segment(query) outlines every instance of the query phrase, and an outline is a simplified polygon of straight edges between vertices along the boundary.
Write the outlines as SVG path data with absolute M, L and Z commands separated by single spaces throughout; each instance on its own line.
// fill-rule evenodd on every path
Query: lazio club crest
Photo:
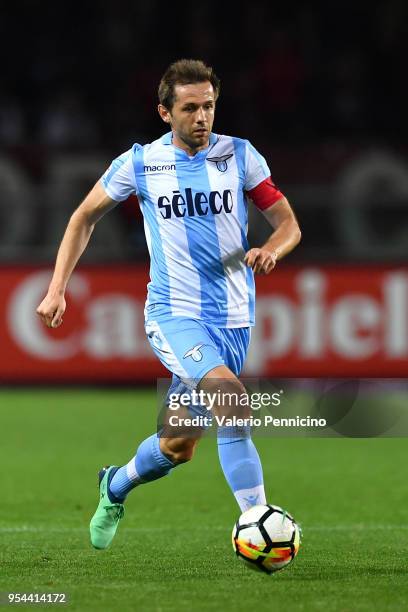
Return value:
M 227 164 L 227 160 L 228 160 L 233 156 L 232 152 L 231 154 L 227 154 L 222 156 L 216 157 L 208 157 L 206 158 L 208 161 L 216 163 L 217 169 L 221 172 L 225 172 L 228 168 Z
M 185 358 L 190 357 L 195 361 L 198 362 L 202 360 L 203 356 L 201 351 L 199 350 L 205 345 L 201 344 L 198 344 L 184 354 L 183 359 L 187 359 Z

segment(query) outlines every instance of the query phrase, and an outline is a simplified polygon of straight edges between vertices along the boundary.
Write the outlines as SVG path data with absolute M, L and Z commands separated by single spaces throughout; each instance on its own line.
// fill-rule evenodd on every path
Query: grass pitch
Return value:
M 193 461 L 177 468 L 166 478 L 137 488 L 127 499 L 125 516 L 110 550 L 96 551 L 89 545 L 88 524 L 96 506 L 98 494 L 96 479 L 99 467 L 107 463 L 121 464 L 128 460 L 141 440 L 155 429 L 155 392 L 131 390 L 23 390 L 0 390 L 1 441 L 0 592 L 67 592 L 71 610 L 154 611 L 227 610 L 354 611 L 379 609 L 393 611 L 408 609 L 408 520 L 406 475 L 407 439 L 270 439 L 255 438 L 263 463 L 268 500 L 289 510 L 303 527 L 303 541 L 298 557 L 289 568 L 270 577 L 250 571 L 233 554 L 229 535 L 239 511 L 219 468 L 215 439 L 203 440 Z

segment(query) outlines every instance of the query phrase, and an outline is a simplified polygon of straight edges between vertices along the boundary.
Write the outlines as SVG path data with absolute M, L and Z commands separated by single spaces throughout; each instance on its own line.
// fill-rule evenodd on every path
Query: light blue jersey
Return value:
M 253 271 L 244 264 L 244 256 L 248 248 L 247 235 L 248 215 L 246 193 L 271 175 L 264 159 L 247 140 L 211 133 L 209 147 L 190 157 L 183 149 L 173 146 L 171 131 L 149 145 L 136 145 L 113 161 L 101 180 L 106 193 L 115 201 L 122 201 L 136 193 L 143 214 L 146 238 L 151 260 L 150 279 L 145 311 L 146 321 L 156 321 L 171 316 L 201 319 L 216 326 L 229 328 L 253 326 L 255 322 L 255 288 Z

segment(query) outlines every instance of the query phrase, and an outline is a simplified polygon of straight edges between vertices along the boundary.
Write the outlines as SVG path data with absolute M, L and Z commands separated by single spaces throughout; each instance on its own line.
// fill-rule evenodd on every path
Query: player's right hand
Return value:
M 63 320 L 62 318 L 66 308 L 65 296 L 48 293 L 36 310 L 36 312 L 40 317 L 44 324 L 51 328 L 57 328 L 62 324 Z
M 252 269 L 255 274 L 268 274 L 275 268 L 277 260 L 277 255 L 275 251 L 271 251 L 264 247 L 260 248 L 252 248 L 245 254 L 244 261 L 245 264 Z

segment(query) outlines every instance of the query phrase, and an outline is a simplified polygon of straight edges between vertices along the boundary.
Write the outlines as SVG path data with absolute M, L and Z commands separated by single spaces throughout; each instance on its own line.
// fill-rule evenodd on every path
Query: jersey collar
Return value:
M 161 139 L 162 144 L 167 145 L 171 145 L 172 143 L 172 132 L 170 131 L 162 136 Z M 217 141 L 217 137 L 218 138 L 216 134 L 211 132 L 210 134 L 209 141 L 209 145 L 213 145 Z

